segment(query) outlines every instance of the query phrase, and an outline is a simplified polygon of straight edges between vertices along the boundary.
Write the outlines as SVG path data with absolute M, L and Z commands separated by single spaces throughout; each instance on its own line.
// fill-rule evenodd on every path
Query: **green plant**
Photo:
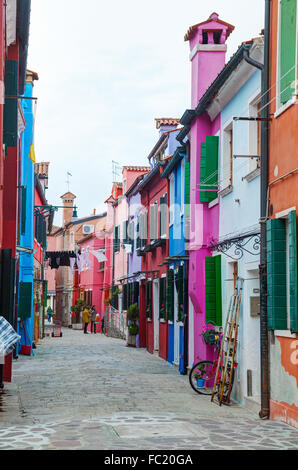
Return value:
M 118 287 L 114 290 L 114 291 L 112 295 L 114 297 L 115 297 L 120 294 L 120 291 Z
M 195 369 L 199 371 L 199 372 L 194 373 L 194 375 L 195 379 L 199 379 L 206 373 L 205 364 L 203 363 L 204 364 L 199 364 L 197 368 Z
M 129 324 L 128 327 L 129 334 L 132 336 L 137 335 L 139 331 L 139 328 L 137 324 Z
M 137 303 L 136 303 L 129 306 L 127 312 L 127 320 L 133 322 L 138 320 L 139 318 L 139 308 Z

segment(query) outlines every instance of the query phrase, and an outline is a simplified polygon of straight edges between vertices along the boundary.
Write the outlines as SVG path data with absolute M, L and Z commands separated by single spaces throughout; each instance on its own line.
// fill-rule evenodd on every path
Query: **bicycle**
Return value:
M 219 359 L 220 359 L 220 366 L 219 373 L 217 379 L 217 389 L 214 390 L 217 394 L 219 381 L 221 376 L 221 372 L 223 367 L 222 357 L 220 358 L 220 353 L 221 349 L 221 334 L 214 334 L 214 346 L 217 351 L 217 355 L 214 361 L 205 360 L 199 362 L 193 366 L 190 372 L 189 377 L 189 381 L 191 386 L 193 390 L 199 394 L 206 395 L 212 395 L 213 391 L 217 368 L 218 363 Z M 232 387 L 234 380 L 234 368 L 238 365 L 234 364 L 232 376 Z

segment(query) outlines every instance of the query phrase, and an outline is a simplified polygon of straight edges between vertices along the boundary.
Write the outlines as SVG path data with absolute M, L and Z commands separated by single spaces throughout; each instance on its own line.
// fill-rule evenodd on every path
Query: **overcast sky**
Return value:
M 252 0 L 248 2 L 236 0 L 152 0 L 148 2 L 137 0 L 115 0 L 110 2 L 98 0 L 32 0 L 28 68 L 39 73 L 39 80 L 35 85 L 34 95 L 38 97 L 35 131 L 35 148 L 37 161 L 50 161 L 49 188 L 46 196 L 51 204 L 61 205 L 60 196 L 69 189 L 66 182 L 68 170 L 72 175 L 70 189 L 77 197 L 78 217 L 92 215 L 94 207 L 99 212 L 105 209 L 104 201 L 110 194 L 113 179 L 112 159 L 122 165 L 148 165 L 147 157 L 159 137 L 153 120 L 158 117 L 181 117 L 186 108 L 190 108 L 190 76 L 189 43 L 184 41 L 184 36 L 190 26 L 206 20 L 212 12 L 217 12 L 222 20 L 234 25 L 235 29 L 228 41 L 227 59 L 234 53 L 242 42 L 258 35 L 264 26 L 264 0 Z M 61 217 L 56 216 L 54 223 L 59 226 Z

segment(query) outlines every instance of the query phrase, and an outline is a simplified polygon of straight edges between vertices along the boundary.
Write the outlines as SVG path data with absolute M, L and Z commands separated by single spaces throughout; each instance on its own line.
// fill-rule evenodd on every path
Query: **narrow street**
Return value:
M 270 421 L 261 421 L 255 413 L 235 405 L 221 408 L 211 403 L 209 398 L 196 395 L 190 388 L 187 377 L 179 375 L 169 363 L 149 354 L 143 349 L 126 348 L 124 341 L 107 337 L 100 334 L 93 335 L 64 328 L 62 338 L 47 337 L 39 344 L 32 357 L 20 356 L 14 364 L 13 383 L 7 384 L 0 397 L 0 449 L 69 450 L 91 450 L 154 449 L 158 450 L 187 449 L 298 449 L 298 431 L 284 424 Z M 51 331 L 48 325 L 46 331 Z

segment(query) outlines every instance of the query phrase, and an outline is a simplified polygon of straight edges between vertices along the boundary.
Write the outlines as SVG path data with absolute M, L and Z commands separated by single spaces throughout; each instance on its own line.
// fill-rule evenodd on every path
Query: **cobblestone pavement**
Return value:
M 34 357 L 20 356 L 14 363 L 13 384 L 6 384 L 4 391 L 0 396 L 0 450 L 18 449 L 51 450 L 132 450 L 137 449 L 150 450 L 229 449 L 255 450 L 260 449 L 298 449 L 298 430 L 281 423 L 260 420 L 256 414 L 237 405 L 220 407 L 210 402 L 210 398 L 197 395 L 189 386 L 187 377 L 179 375 L 174 367 L 157 357 L 149 354 L 143 349 L 126 348 L 122 340 L 108 338 L 102 335 L 85 335 L 80 331 L 63 329 L 63 338 L 45 337 L 34 351 Z

